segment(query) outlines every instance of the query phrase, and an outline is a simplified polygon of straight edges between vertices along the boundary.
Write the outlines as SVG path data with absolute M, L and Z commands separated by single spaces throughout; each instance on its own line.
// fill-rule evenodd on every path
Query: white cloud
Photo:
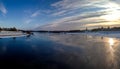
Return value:
M 37 12 L 32 13 L 31 17 L 35 17 L 39 15 L 40 15 L 40 10 L 35 11 Z
M 36 17 L 40 15 L 40 10 L 38 10 L 34 12 L 32 12 L 34 11 L 29 9 L 27 10 L 22 11 L 26 14 L 26 15 L 23 20 L 23 21 L 25 24 L 29 24 L 33 22 L 35 20 L 35 16 Z
M 116 12 L 120 11 L 120 5 L 115 2 L 111 0 L 62 0 L 60 1 L 59 1 L 51 5 L 51 6 L 55 8 L 55 10 L 53 10 L 51 14 L 54 18 L 54 16 L 59 18 L 56 18 L 58 19 L 51 22 L 48 24 L 38 27 L 39 29 L 46 30 L 65 30 L 76 29 L 85 28 L 87 25 L 87 27 L 96 26 L 108 25 L 119 24 L 118 22 L 120 21 L 115 22 L 113 21 L 108 21 L 103 18 L 100 17 L 107 15 L 110 16 L 112 12 L 114 15 L 114 11 L 118 11 Z M 110 23 L 113 22 L 113 24 Z M 118 1 L 120 0 L 115 0 Z
M 7 12 L 7 9 L 5 7 L 3 3 L 0 3 L 0 11 L 4 14 L 8 13 Z
M 68 13 L 72 14 L 70 13 L 78 12 L 82 13 L 82 9 L 83 10 L 86 10 L 92 8 L 96 8 L 96 5 L 103 3 L 104 3 L 108 0 L 104 1 L 106 0 L 62 0 L 60 1 L 55 3 L 50 6 L 52 6 L 56 8 L 54 11 L 53 15 L 56 15 L 54 16 L 59 15 L 57 16 L 61 15 L 59 16 L 63 15 L 67 15 Z M 88 10 L 87 12 L 89 12 Z M 86 11 L 83 11 L 84 12 Z
M 109 0 L 116 3 L 119 5 L 120 5 L 120 0 Z
M 56 16 L 62 15 L 66 12 L 68 12 L 64 10 L 62 11 L 60 11 L 56 13 L 51 14 L 54 16 Z
M 31 23 L 33 20 L 34 19 L 26 19 L 25 22 L 27 24 Z
M 105 13 L 94 14 L 96 13 L 90 13 L 88 14 L 76 15 L 62 18 L 60 19 L 58 19 L 50 23 L 43 26 L 39 27 L 39 29 L 46 30 L 66 30 L 75 29 L 79 29 L 86 26 L 87 24 L 96 23 L 103 22 L 107 22 L 105 20 L 97 18 L 103 14 Z

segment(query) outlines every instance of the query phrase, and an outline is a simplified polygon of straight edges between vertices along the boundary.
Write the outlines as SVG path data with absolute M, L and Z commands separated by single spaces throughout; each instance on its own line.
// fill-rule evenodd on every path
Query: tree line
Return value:
M 96 28 L 89 31 L 95 32 L 100 31 L 120 31 L 120 27 L 115 27 L 109 28 L 111 27 L 104 28 L 106 27 L 102 27 L 100 28 Z
M 1 28 L 0 26 L 0 31 L 18 31 L 15 27 L 11 28 Z
M 105 31 L 120 31 L 120 27 L 111 27 L 107 26 L 109 27 L 102 27 L 91 29 L 85 28 L 87 29 L 81 30 L 73 30 L 61 31 L 47 31 L 45 30 L 33 31 L 34 32 L 47 33 L 71 33 L 80 32 L 84 32 L 89 31 L 87 32 L 92 32 Z

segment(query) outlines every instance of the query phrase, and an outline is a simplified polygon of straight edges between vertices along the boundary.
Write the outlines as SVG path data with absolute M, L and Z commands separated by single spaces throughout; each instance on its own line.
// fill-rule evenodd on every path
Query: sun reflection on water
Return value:
M 108 40 L 110 46 L 113 46 L 115 42 L 113 39 L 114 38 L 109 38 L 109 42 Z
M 115 46 L 116 42 L 116 39 L 112 38 L 109 38 L 108 41 L 109 47 L 108 45 L 107 51 L 110 53 L 106 56 L 108 56 L 107 61 L 108 59 L 108 63 L 112 63 L 110 65 L 110 69 L 112 65 L 113 66 L 115 67 L 112 69 L 119 69 L 117 68 L 118 64 L 116 58 L 116 53 L 115 55 L 116 48 L 116 44 Z

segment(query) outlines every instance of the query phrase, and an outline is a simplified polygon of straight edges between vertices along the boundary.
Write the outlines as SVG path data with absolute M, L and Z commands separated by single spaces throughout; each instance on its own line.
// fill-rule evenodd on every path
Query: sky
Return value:
M 88 29 L 101 27 L 102 26 L 106 27 L 111 26 L 111 27 L 116 26 L 120 26 L 120 0 L 0 0 L 0 27 L 15 27 L 19 29 L 36 30 L 75 30 L 84 29 L 87 27 Z

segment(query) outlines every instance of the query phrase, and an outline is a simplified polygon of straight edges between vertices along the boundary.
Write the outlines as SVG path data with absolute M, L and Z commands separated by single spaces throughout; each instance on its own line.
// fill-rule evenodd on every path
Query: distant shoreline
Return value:
M 0 38 L 4 38 L 17 37 L 26 36 L 28 34 L 23 33 L 20 31 L 1 31 L 0 34 Z
M 78 33 L 66 33 L 69 34 L 79 34 L 83 35 L 94 36 L 103 37 L 116 38 L 120 39 L 120 31 L 100 31 L 96 32 L 90 32 Z

